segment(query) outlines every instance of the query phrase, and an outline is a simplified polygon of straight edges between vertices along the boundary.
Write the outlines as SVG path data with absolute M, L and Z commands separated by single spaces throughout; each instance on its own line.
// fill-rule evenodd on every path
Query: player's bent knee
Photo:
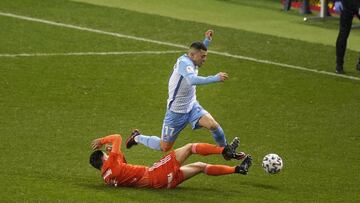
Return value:
M 207 164 L 202 162 L 195 162 L 194 165 L 196 167 L 200 170 L 202 171 L 206 168 Z
M 191 150 L 194 145 L 194 143 L 189 143 L 185 145 L 185 148 L 189 150 Z
M 220 126 L 214 119 L 212 122 L 211 120 L 210 126 L 210 130 L 215 130 Z
M 206 115 L 202 118 L 204 118 L 201 124 L 202 124 L 203 127 L 205 127 L 210 130 L 216 130 L 219 126 L 219 125 L 215 119 L 209 114 L 207 115 Z
M 194 149 L 193 148 L 197 145 L 194 143 L 189 143 L 184 146 L 185 147 L 187 152 L 191 154 L 193 153 Z

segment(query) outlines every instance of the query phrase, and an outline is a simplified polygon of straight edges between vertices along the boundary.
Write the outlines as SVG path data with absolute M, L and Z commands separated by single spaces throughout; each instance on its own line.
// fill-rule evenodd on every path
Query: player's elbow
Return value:
M 122 140 L 122 138 L 120 134 L 115 134 L 111 135 L 112 138 L 112 142 L 121 142 Z
M 193 164 L 194 168 L 195 167 L 200 171 L 206 172 L 206 170 L 207 164 L 203 162 L 196 162 L 194 163 Z

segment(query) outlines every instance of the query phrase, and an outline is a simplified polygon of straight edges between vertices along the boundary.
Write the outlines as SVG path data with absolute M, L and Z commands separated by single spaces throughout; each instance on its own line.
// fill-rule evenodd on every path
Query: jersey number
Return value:
M 170 138 L 173 134 L 175 129 L 173 128 L 167 127 L 169 126 L 164 126 L 164 135 L 170 136 Z M 169 132 L 170 129 L 170 134 Z

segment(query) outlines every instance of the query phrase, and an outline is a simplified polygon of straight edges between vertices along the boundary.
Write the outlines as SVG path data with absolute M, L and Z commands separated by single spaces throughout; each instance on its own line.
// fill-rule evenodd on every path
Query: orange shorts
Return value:
M 174 188 L 182 182 L 183 182 L 184 178 L 182 171 L 180 169 L 181 165 L 180 164 L 176 159 L 175 153 L 173 150 L 171 153 L 165 156 L 159 161 L 153 164 L 153 166 L 149 167 L 147 172 L 148 172 L 151 187 L 154 188 Z

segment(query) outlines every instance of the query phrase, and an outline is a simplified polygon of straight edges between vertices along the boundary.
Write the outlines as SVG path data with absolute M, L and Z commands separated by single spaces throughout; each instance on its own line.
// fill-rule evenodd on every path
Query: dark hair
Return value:
M 203 42 L 197 41 L 195 42 L 194 42 L 190 45 L 190 49 L 194 49 L 207 51 L 207 48 Z
M 101 170 L 101 168 L 103 164 L 102 158 L 104 155 L 104 154 L 101 150 L 97 150 L 93 152 L 90 156 L 90 158 L 89 163 L 95 168 Z

